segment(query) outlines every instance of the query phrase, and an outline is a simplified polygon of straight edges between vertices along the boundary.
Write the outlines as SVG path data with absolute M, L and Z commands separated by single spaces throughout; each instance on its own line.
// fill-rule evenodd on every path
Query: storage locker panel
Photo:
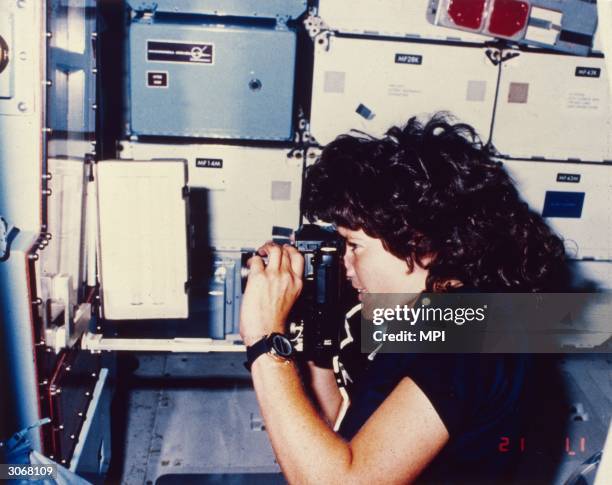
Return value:
M 74 294 L 73 299 L 76 303 L 76 293 L 80 287 L 82 276 L 84 237 L 83 231 L 85 194 L 84 189 L 85 167 L 82 159 L 48 159 L 48 171 L 54 175 L 48 183 L 48 187 L 51 191 L 47 206 L 47 221 L 48 231 L 52 236 L 46 250 L 41 252 L 41 258 L 42 276 L 63 275 L 70 278 Z
M 518 56 L 503 63 L 492 140 L 495 147 L 502 155 L 516 158 L 577 159 L 585 161 L 612 160 L 612 113 L 608 85 L 609 80 L 603 59 L 549 54 L 521 52 Z
M 488 139 L 494 101 L 497 69 L 487 57 L 484 48 L 437 45 L 418 43 L 331 37 L 328 44 L 316 44 L 311 115 L 311 133 L 320 145 L 327 144 L 340 134 L 355 128 L 374 135 L 381 135 L 393 124 L 404 125 L 410 116 L 429 114 L 442 110 L 450 112 L 461 120 L 474 126 L 484 142 Z M 453 79 L 452 87 L 448 80 Z
M 564 239 L 566 250 L 569 257 L 578 259 L 591 258 L 598 260 L 612 260 L 612 212 L 610 212 L 610 194 L 612 194 L 612 171 L 610 166 L 594 164 L 546 162 L 523 160 L 503 160 L 504 165 L 517 183 L 519 191 L 533 210 L 543 215 L 548 224 Z
M 577 287 L 590 290 L 597 290 L 612 291 L 612 262 L 606 261 L 580 261 L 571 261 L 570 266 L 574 275 L 574 280 Z
M 11 64 L 10 46 L 14 45 L 13 37 L 13 16 L 4 12 L 0 18 L 0 74 L 4 74 L 0 76 L 0 99 L 9 99 L 13 97 L 14 93 L 14 75 Z
M 49 28 L 53 35 L 49 38 L 48 61 L 48 78 L 50 82 L 48 89 L 48 126 L 53 130 L 52 134 L 56 132 L 87 134 L 95 132 L 95 112 L 93 108 L 95 101 L 95 77 L 93 73 L 95 62 L 92 35 L 95 29 L 95 16 L 89 12 L 95 8 L 94 0 L 84 0 L 80 2 L 67 2 L 63 0 L 52 0 L 49 4 Z M 66 155 L 64 152 L 56 155 Z
M 303 159 L 301 151 L 292 152 L 285 149 L 261 148 L 220 145 L 172 145 L 137 143 L 123 143 L 122 156 L 137 159 L 161 159 L 174 157 L 184 158 L 188 165 L 188 183 L 190 187 L 208 189 L 208 214 L 191 214 L 192 224 L 207 224 L 210 245 L 220 250 L 238 250 L 244 248 L 256 248 L 272 238 L 272 231 L 274 226 L 296 229 L 299 223 L 299 204 L 301 189 Z
M 292 138 L 292 117 L 296 35 L 294 31 L 222 25 L 208 25 L 189 23 L 160 23 L 137 22 L 130 25 L 129 83 L 131 134 L 273 140 L 288 140 Z
M 0 1 L 0 115 L 30 116 L 40 109 L 39 93 L 36 88 L 36 83 L 31 81 L 39 74 L 37 70 L 41 53 L 38 49 L 38 37 L 32 33 L 37 32 L 32 24 L 32 19 L 38 20 L 37 2 L 20 2 Z
M 492 38 L 463 31 L 437 26 L 430 22 L 427 14 L 431 1 L 426 0 L 319 0 L 319 9 L 318 14 L 329 29 L 345 33 L 408 37 L 427 39 L 483 43 Z
M 143 161 L 103 161 L 98 164 L 97 171 L 99 218 L 100 281 L 104 316 L 109 319 L 188 318 L 186 284 L 188 280 L 187 259 L 187 236 L 186 205 L 183 193 L 186 181 L 185 162 L 174 160 L 154 163 Z
M 157 0 L 153 1 L 141 0 L 128 0 L 128 5 L 133 9 L 139 11 L 151 11 L 167 13 L 196 14 L 249 17 L 272 18 L 280 17 L 297 18 L 307 9 L 307 0 Z

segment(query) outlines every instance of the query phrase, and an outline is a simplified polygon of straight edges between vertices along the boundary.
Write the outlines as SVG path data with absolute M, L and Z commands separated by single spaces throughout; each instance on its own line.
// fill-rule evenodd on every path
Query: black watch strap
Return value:
M 275 355 L 282 359 L 291 359 L 294 354 L 295 350 L 291 342 L 287 336 L 279 333 L 273 333 L 262 338 L 251 346 L 247 346 L 246 350 L 247 356 L 247 360 L 244 364 L 246 369 L 250 371 L 253 363 L 258 357 L 265 353 L 271 352 Z
M 264 336 L 263 338 L 256 342 L 251 346 L 246 346 L 246 353 L 247 359 L 244 363 L 245 368 L 250 372 L 253 362 L 261 355 L 270 351 L 271 347 L 268 336 Z

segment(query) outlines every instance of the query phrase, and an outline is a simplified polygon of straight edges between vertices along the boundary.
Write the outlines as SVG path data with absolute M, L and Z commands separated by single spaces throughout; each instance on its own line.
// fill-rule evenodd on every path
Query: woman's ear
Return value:
M 445 292 L 459 288 L 465 285 L 459 279 L 449 279 L 442 281 L 436 281 L 433 285 L 433 292 Z
M 423 269 L 428 270 L 435 259 L 436 255 L 432 253 L 419 257 L 417 255 L 413 255 L 407 258 L 407 262 L 410 272 L 414 270 L 415 263 L 419 268 Z

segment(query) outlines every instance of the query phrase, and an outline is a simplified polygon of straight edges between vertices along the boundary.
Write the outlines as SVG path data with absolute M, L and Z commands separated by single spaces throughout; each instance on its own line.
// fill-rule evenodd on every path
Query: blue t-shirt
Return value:
M 404 377 L 410 377 L 429 399 L 448 430 L 450 438 L 444 448 L 418 479 L 417 483 L 509 483 L 524 457 L 524 443 L 526 427 L 524 410 L 530 406 L 526 399 L 527 379 L 533 360 L 526 354 L 503 355 L 491 354 L 397 354 L 379 353 L 367 355 L 360 352 L 359 332 L 360 312 L 353 310 L 341 333 L 339 354 L 334 360 L 337 383 L 350 404 L 346 410 L 342 409 L 335 429 L 349 441 Z

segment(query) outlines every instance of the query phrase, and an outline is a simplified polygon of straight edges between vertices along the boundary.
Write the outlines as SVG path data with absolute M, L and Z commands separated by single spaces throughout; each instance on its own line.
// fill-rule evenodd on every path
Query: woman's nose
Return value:
M 354 275 L 352 260 L 352 256 L 349 254 L 348 250 L 346 250 L 343 256 L 343 260 L 346 270 L 347 277 L 353 277 Z

